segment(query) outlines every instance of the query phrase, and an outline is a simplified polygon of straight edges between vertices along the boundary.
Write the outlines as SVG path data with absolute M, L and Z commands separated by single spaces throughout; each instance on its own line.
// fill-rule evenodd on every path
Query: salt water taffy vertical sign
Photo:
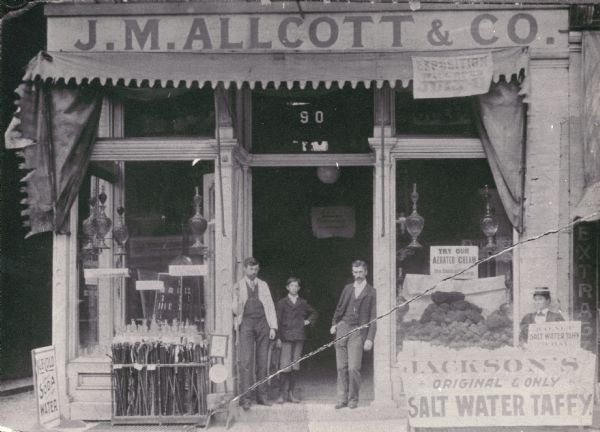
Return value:
M 57 375 L 55 350 L 53 346 L 49 346 L 32 350 L 33 381 L 37 407 L 37 411 L 38 423 L 44 427 L 55 427 L 59 425 L 60 421 L 60 415 L 59 396 Z
M 584 426 L 592 424 L 595 354 L 581 349 L 544 351 L 528 351 L 514 347 L 486 350 L 477 348 L 460 350 L 433 347 L 428 350 L 403 350 L 398 359 L 407 400 L 409 420 L 412 427 L 447 428 L 452 427 L 525 426 Z

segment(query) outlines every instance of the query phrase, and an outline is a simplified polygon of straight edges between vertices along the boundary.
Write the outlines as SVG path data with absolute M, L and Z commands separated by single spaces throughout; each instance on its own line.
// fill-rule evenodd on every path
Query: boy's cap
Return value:
M 548 287 L 536 287 L 534 290 L 533 295 L 534 297 L 538 295 L 545 296 L 543 297 L 550 298 L 550 291 Z

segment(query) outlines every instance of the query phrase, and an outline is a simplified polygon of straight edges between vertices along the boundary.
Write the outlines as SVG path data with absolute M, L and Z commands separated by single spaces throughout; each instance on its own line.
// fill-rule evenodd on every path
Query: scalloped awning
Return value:
M 363 83 L 368 87 L 373 83 L 379 87 L 386 81 L 393 87 L 400 85 L 407 88 L 413 77 L 412 56 L 448 57 L 490 52 L 483 50 L 459 50 L 441 52 L 383 52 L 373 53 L 365 52 L 301 53 L 210 53 L 188 52 L 184 53 L 120 52 L 85 53 L 75 52 L 40 52 L 29 64 L 24 81 L 37 79 L 81 83 L 97 80 L 102 84 L 124 85 L 179 86 L 203 85 L 209 83 L 214 88 L 221 82 L 226 88 L 234 84 L 240 87 L 246 81 L 252 89 L 258 82 L 264 87 L 269 83 L 290 87 L 297 81 L 302 89 L 309 82 L 323 82 L 328 88 L 334 81 L 341 85 L 348 83 L 354 87 L 359 83 Z M 527 72 L 529 57 L 527 47 L 492 50 L 493 64 L 493 79 L 496 83 L 502 76 L 509 77 Z

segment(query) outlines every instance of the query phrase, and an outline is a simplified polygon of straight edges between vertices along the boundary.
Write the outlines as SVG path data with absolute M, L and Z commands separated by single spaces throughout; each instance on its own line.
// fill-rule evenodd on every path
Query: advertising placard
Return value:
M 355 212 L 353 207 L 337 206 L 330 207 L 313 207 L 311 210 L 311 215 L 312 229 L 313 233 L 316 238 L 330 238 L 334 237 L 349 238 L 354 238 L 356 228 L 355 219 Z
M 129 277 L 129 268 L 84 268 L 84 279 L 100 278 L 121 277 Z
M 169 265 L 169 276 L 178 276 L 182 277 L 191 276 L 205 276 L 209 273 L 206 265 L 196 265 L 193 264 L 189 265 Z
M 398 358 L 404 388 L 407 398 L 409 420 L 412 427 L 480 427 L 503 426 L 543 426 L 590 425 L 592 421 L 594 390 L 594 376 L 595 354 L 581 349 L 564 350 L 560 349 L 533 351 L 512 347 L 489 350 L 477 348 L 458 350 L 433 347 L 429 350 L 417 351 L 405 350 Z
M 31 353 L 32 357 L 33 383 L 36 401 L 38 422 L 41 426 L 56 427 L 60 422 L 60 413 L 59 398 L 55 351 L 53 346 L 33 349 Z
M 430 275 L 439 277 L 441 279 L 450 276 L 452 276 L 465 269 L 477 262 L 479 255 L 477 246 L 430 246 Z M 475 266 L 457 276 L 456 279 L 478 279 L 478 268 Z
M 422 57 L 418 56 L 412 57 L 413 69 L 413 94 L 415 99 L 461 97 L 488 93 L 493 73 L 493 65 L 492 56 L 489 52 L 484 54 L 444 57 Z
M 581 345 L 581 331 L 582 325 L 581 321 L 564 321 L 560 322 L 549 322 L 529 325 L 527 344 L 529 349 L 554 347 L 571 348 L 579 348 Z
M 137 281 L 136 282 L 136 290 L 141 291 L 159 291 L 163 292 L 165 286 L 164 281 L 157 281 L 139 280 Z

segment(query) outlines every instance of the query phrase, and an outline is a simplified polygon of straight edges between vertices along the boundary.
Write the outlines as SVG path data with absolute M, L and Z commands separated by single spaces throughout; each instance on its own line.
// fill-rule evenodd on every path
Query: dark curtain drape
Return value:
M 162 89 L 86 86 L 73 87 L 53 84 L 43 84 L 38 81 L 29 81 L 22 84 L 17 90 L 19 98 L 18 110 L 5 134 L 7 148 L 19 150 L 25 162 L 20 166 L 28 172 L 23 179 L 24 184 L 23 191 L 28 196 L 21 202 L 27 207 L 23 212 L 30 230 L 27 236 L 47 231 L 66 232 L 68 228 L 68 213 L 79 191 L 89 164 L 98 128 L 103 95 L 119 98 L 149 101 L 180 96 L 190 90 L 184 89 Z
M 520 86 L 514 82 L 499 81 L 491 84 L 489 93 L 475 97 L 475 120 L 488 162 L 501 200 L 511 224 L 520 234 L 523 230 L 522 206 L 523 194 L 523 188 L 522 179 L 524 163 L 525 125 L 525 110 L 524 97 L 520 95 Z
M 20 149 L 25 162 L 20 166 L 28 172 L 22 180 L 25 184 L 23 190 L 27 196 L 21 203 L 27 206 L 23 213 L 27 218 L 26 224 L 31 228 L 27 236 L 46 231 L 66 232 L 68 228 L 68 217 L 69 211 L 77 195 L 89 163 L 98 128 L 102 98 L 100 89 L 95 87 L 82 87 L 74 88 L 56 85 L 46 85 L 39 82 L 25 82 L 17 89 L 19 109 L 6 133 L 7 148 Z

